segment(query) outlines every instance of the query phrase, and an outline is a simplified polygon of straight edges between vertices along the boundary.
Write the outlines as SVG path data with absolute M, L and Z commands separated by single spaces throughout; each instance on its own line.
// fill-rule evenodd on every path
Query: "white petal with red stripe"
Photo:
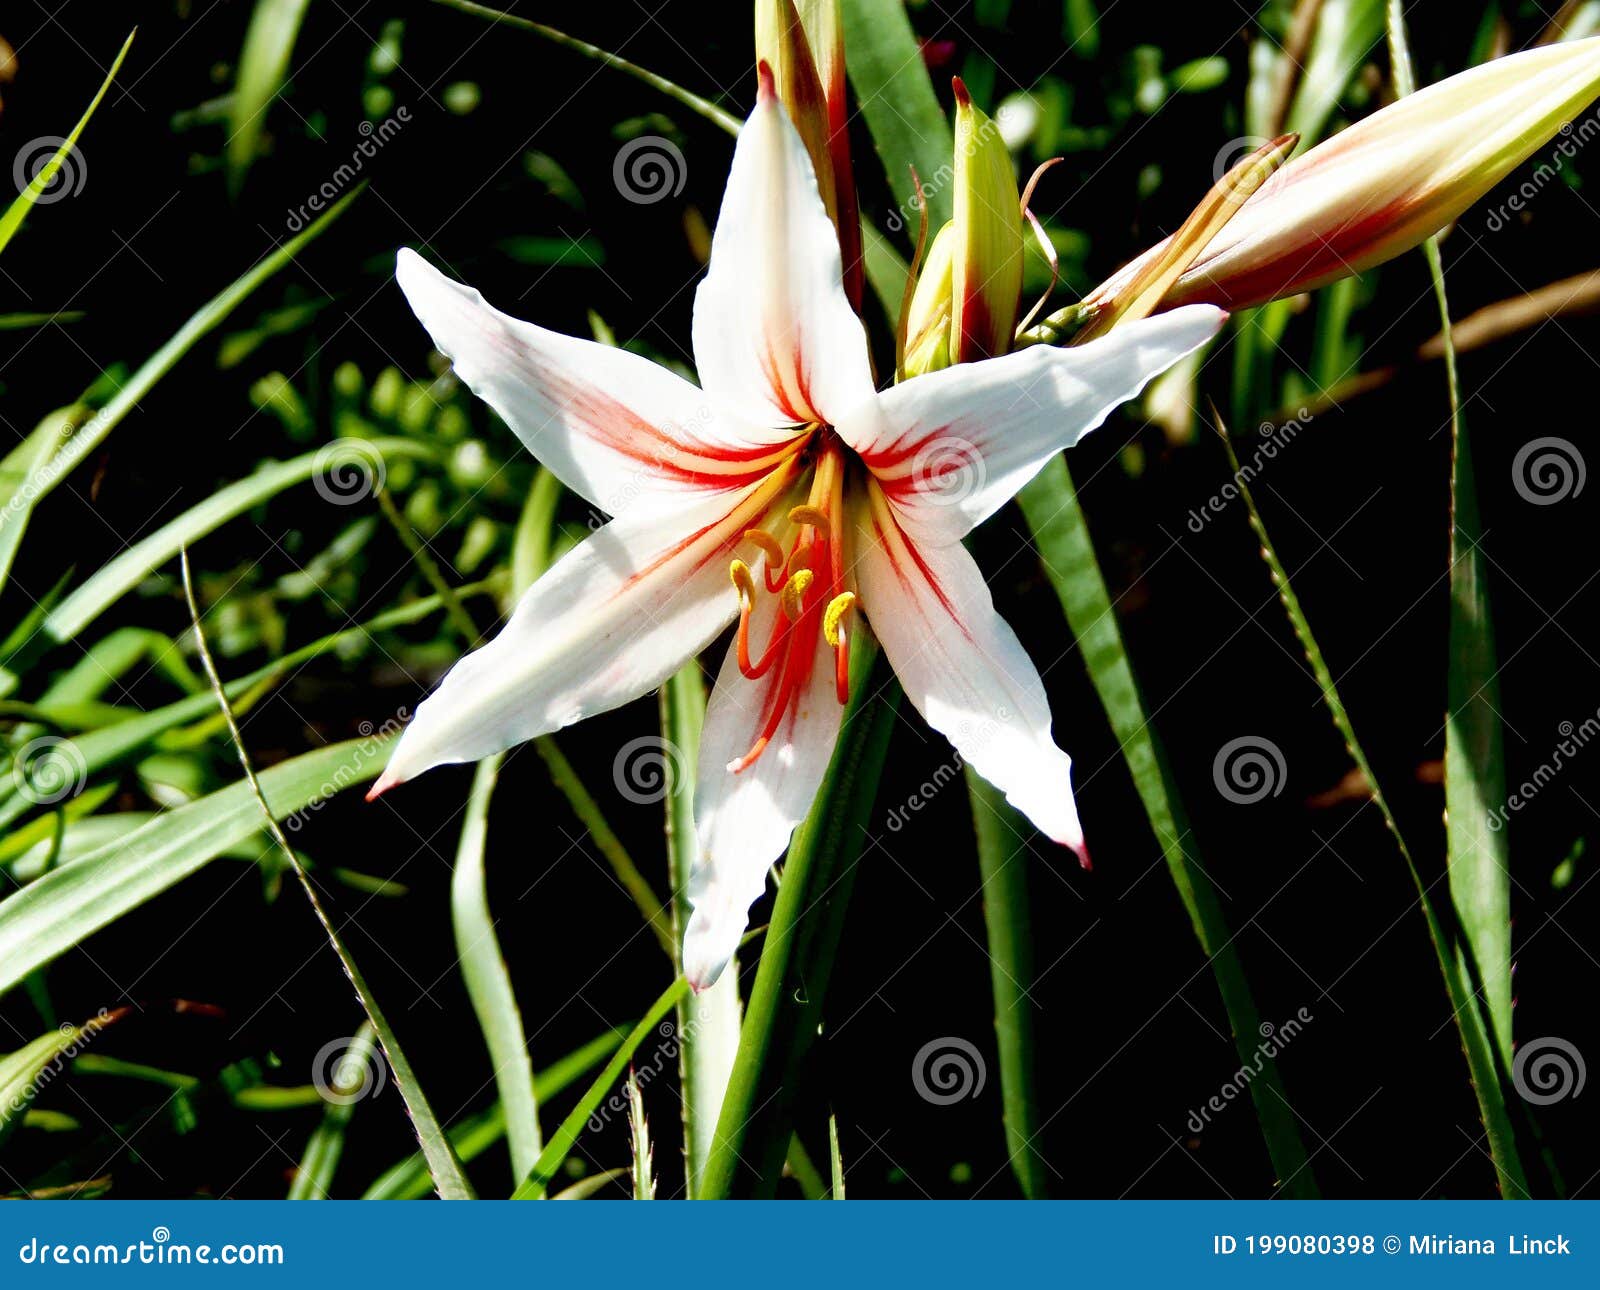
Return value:
M 741 129 L 715 232 L 707 277 L 698 288 L 694 304 L 693 343 L 699 377 L 704 388 L 761 424 L 833 423 L 874 393 L 865 334 L 844 292 L 838 236 L 819 196 L 809 156 L 763 70 L 759 105 Z
M 863 608 L 910 701 L 931 727 L 945 735 L 968 764 L 997 788 L 1048 837 L 1085 855 L 1083 835 L 1070 783 L 1070 758 L 1054 744 L 1047 697 L 1040 675 L 1008 624 L 995 612 L 990 591 L 970 554 L 959 543 L 936 547 L 917 546 L 903 531 L 882 494 L 873 488 L 871 501 L 858 507 L 857 579 Z
M 1040 345 L 1003 357 L 947 368 L 894 386 L 862 406 L 836 428 L 876 476 L 909 531 L 927 543 L 954 543 L 1013 496 L 1055 453 L 1076 443 L 1119 404 L 1135 396 L 1149 380 L 1212 337 L 1227 315 L 1209 306 L 1192 306 L 1120 327 L 1104 338 L 1069 350 Z
M 660 685 L 686 659 L 701 651 L 737 613 L 738 599 L 728 580 L 728 564 L 745 529 L 761 524 L 774 503 L 780 501 L 790 472 L 740 492 L 731 510 L 725 497 L 708 499 L 666 515 L 625 515 L 609 523 L 565 556 L 528 590 L 505 627 L 490 643 L 461 659 L 417 710 L 375 791 L 379 792 L 439 764 L 472 761 L 616 707 Z
M 625 350 L 558 334 L 508 316 L 488 305 L 478 291 L 446 277 L 408 249 L 400 251 L 396 279 L 439 350 L 451 359 L 459 378 L 501 416 L 535 456 L 573 490 L 608 514 L 748 485 L 773 465 L 791 437 L 788 431 L 745 425 L 700 389 L 661 366 Z
M 735 774 L 728 767 L 751 750 L 764 729 L 781 681 L 781 658 L 757 681 L 741 674 L 736 645 L 731 645 L 709 701 L 700 749 L 694 808 L 700 850 L 687 887 L 693 912 L 685 931 L 683 958 L 685 975 L 697 991 L 714 983 L 733 954 L 747 926 L 750 906 L 762 895 L 768 870 L 783 855 L 795 826 L 807 815 L 836 743 L 843 710 L 834 687 L 833 652 L 820 633 L 814 631 L 809 672 L 790 698 L 787 710 L 761 755 Z M 768 642 L 777 614 L 777 597 L 762 594 L 751 617 L 752 655 L 758 655 Z

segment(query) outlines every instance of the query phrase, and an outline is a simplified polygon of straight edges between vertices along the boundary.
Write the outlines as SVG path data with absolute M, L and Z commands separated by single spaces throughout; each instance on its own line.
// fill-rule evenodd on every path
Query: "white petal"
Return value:
M 760 757 L 736 775 L 726 767 L 749 751 L 762 728 L 780 668 L 780 659 L 762 679 L 752 682 L 741 674 L 734 645 L 730 647 L 709 701 L 699 755 L 695 810 L 700 852 L 686 891 L 694 911 L 685 930 L 683 960 L 686 977 L 697 991 L 714 983 L 735 951 L 748 923 L 749 908 L 763 891 L 768 870 L 784 852 L 794 829 L 808 812 L 832 755 L 842 716 L 834 679 L 834 654 L 818 632 L 811 674 L 792 710 Z M 777 598 L 763 595 L 752 617 L 751 652 L 754 656 L 768 643 Z
M 864 330 L 845 297 L 837 235 L 820 198 L 807 151 L 772 88 L 765 68 L 757 107 L 740 132 L 714 237 L 708 274 L 695 294 L 693 344 L 701 385 L 761 425 L 833 422 L 873 392 Z
M 1055 453 L 1076 443 L 1117 405 L 1133 397 L 1152 378 L 1212 337 L 1226 316 L 1210 306 L 1193 306 L 1116 328 L 1110 335 L 1075 349 L 1034 346 L 1008 356 L 947 368 L 894 386 L 859 407 L 837 428 L 875 474 L 909 531 L 926 543 L 945 544 L 957 541 L 1011 498 Z
M 613 516 L 652 503 L 745 486 L 769 469 L 790 438 L 788 432 L 742 426 L 701 390 L 661 366 L 622 349 L 565 336 L 510 317 L 489 306 L 478 291 L 447 278 L 410 250 L 399 252 L 396 279 L 439 350 L 451 359 L 459 377 L 500 415 L 535 456 L 571 489 Z
M 618 517 L 570 552 L 530 588 L 501 632 L 488 644 L 463 658 L 419 707 L 372 796 L 439 764 L 471 761 L 616 707 L 660 685 L 684 660 L 702 650 L 738 610 L 738 597 L 728 578 L 728 564 L 744 530 L 762 523 L 775 503 L 782 505 L 789 474 L 780 474 L 739 494 L 731 511 L 725 498 L 711 498 L 670 514 Z
M 875 487 L 870 505 L 857 507 L 859 544 L 856 568 L 860 602 L 907 695 L 930 726 L 946 735 L 966 763 L 995 786 L 1046 835 L 1085 856 L 1083 835 L 1070 785 L 1070 760 L 1053 741 L 1048 703 L 1042 680 L 1008 624 L 995 612 L 989 589 L 970 554 L 960 545 L 916 546 L 896 522 L 895 512 Z

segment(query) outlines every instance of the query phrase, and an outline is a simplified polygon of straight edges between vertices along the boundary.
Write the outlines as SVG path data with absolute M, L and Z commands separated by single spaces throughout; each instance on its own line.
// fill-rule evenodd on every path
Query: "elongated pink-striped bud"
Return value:
M 1386 262 L 1443 229 L 1544 144 L 1600 94 L 1600 37 L 1522 52 L 1454 76 L 1388 106 L 1283 167 L 1252 195 L 1164 297 L 1161 308 L 1203 302 L 1234 310 L 1306 291 Z M 1152 248 L 1091 293 L 1086 304 L 1113 297 L 1164 245 Z
M 757 0 L 755 11 L 756 59 L 772 68 L 778 95 L 810 154 L 821 198 L 839 233 L 846 290 L 853 305 L 859 308 L 863 282 L 861 239 L 847 125 L 846 76 L 839 0 Z

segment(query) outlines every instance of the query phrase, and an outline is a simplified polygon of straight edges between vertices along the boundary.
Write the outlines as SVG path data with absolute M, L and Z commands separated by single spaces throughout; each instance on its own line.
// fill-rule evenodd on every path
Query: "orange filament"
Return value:
M 796 530 L 786 559 L 776 536 L 757 528 L 744 534 L 767 556 L 764 583 L 779 598 L 772 633 L 759 659 L 752 662 L 750 651 L 750 623 L 756 595 L 755 582 L 747 567 L 738 561 L 730 572 L 742 600 L 736 648 L 737 664 L 745 678 L 760 680 L 777 664 L 764 709 L 760 731 L 750 749 L 727 766 L 733 774 L 748 768 L 762 755 L 811 682 L 819 633 L 833 651 L 835 691 L 841 705 L 849 696 L 847 619 L 858 603 L 855 593 L 846 586 L 843 494 L 845 467 L 843 448 L 828 435 L 818 455 L 807 501 L 788 510 L 787 521 Z

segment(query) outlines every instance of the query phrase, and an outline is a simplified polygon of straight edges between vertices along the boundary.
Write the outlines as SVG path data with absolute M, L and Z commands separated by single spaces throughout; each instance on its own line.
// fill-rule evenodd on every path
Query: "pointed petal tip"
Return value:
M 364 800 L 369 803 L 374 802 L 394 787 L 403 782 L 403 777 L 390 768 L 384 771 L 366 794 Z
M 970 107 L 972 102 L 970 94 L 961 76 L 952 76 L 952 88 L 957 105 L 964 108 Z
M 774 73 L 770 64 L 766 59 L 758 60 L 758 104 L 764 104 L 777 98 Z

